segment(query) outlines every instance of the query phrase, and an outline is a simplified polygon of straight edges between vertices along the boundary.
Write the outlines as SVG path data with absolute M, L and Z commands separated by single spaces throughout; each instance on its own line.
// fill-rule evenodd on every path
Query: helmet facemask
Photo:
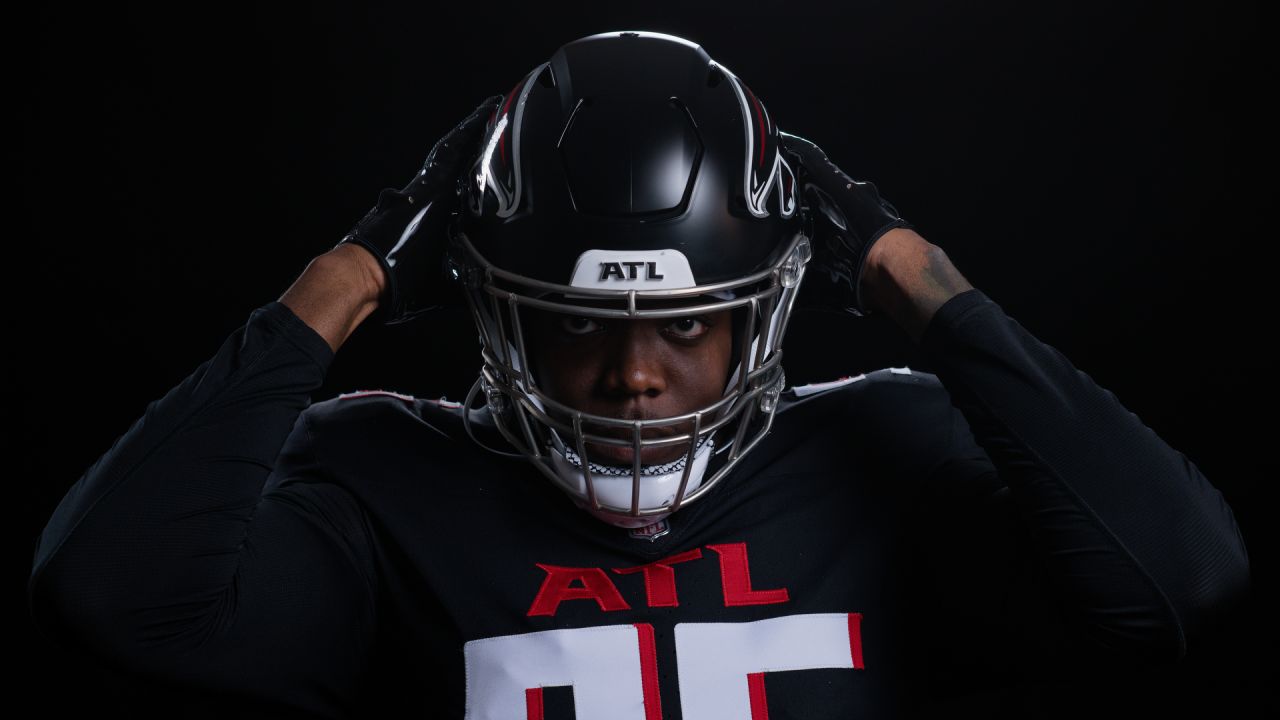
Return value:
M 622 528 L 650 525 L 709 492 L 769 432 L 778 397 L 785 384 L 781 343 L 811 250 L 807 233 L 797 233 L 777 263 L 749 276 L 712 285 L 662 290 L 607 290 L 552 284 L 506 272 L 488 263 L 461 232 L 454 235 L 452 259 L 480 334 L 483 365 L 476 387 L 484 393 L 488 408 L 504 438 L 585 510 Z M 568 316 L 610 320 L 673 319 L 725 311 L 731 311 L 735 341 L 728 380 L 719 400 L 677 416 L 631 420 L 595 414 L 569 406 L 549 394 L 539 380 L 531 353 L 530 312 L 552 312 Z M 646 449 L 681 447 L 681 455 L 661 464 L 643 464 Z M 629 448 L 631 460 L 629 468 L 601 455 L 598 446 Z

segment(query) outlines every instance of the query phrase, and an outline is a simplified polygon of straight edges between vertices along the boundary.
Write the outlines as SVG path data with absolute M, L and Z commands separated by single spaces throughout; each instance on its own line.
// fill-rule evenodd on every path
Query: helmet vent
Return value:
M 708 87 L 717 87 L 723 79 L 723 73 L 717 68 L 713 67 L 709 72 L 706 83 Z

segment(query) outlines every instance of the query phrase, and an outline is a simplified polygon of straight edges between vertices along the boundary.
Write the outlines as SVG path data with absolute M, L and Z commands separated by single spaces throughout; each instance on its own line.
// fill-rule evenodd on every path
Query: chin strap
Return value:
M 688 455 L 683 453 L 679 458 L 668 463 L 655 465 L 641 465 L 641 476 L 646 477 L 682 471 L 687 463 Z M 615 465 L 603 465 L 593 461 L 588 464 L 592 475 L 633 477 L 633 468 L 629 465 L 625 466 Z M 566 461 L 579 471 L 581 470 L 581 458 L 573 448 L 563 442 L 556 431 L 552 430 L 553 440 L 553 449 L 563 455 Z M 698 446 L 694 453 L 696 457 L 702 450 L 702 446 L 710 441 L 710 436 L 704 436 L 698 440 Z
M 642 481 L 640 491 L 640 507 L 659 507 L 673 503 L 683 475 L 685 464 L 683 456 L 681 460 L 662 465 L 642 466 Z M 600 466 L 593 462 L 590 466 L 596 497 L 601 504 L 617 507 L 630 507 L 634 478 L 632 468 L 614 468 L 623 472 L 610 472 L 610 466 Z M 549 453 L 558 476 L 566 480 L 584 497 L 588 495 L 585 476 L 582 471 L 580 458 L 562 445 L 561 449 L 552 446 Z M 578 499 L 579 505 L 596 517 L 608 523 L 625 528 L 644 527 L 666 517 L 666 514 L 634 517 L 625 514 L 591 508 L 585 501 Z M 686 495 L 699 488 L 713 452 L 714 441 L 707 436 L 697 446 L 685 491 Z

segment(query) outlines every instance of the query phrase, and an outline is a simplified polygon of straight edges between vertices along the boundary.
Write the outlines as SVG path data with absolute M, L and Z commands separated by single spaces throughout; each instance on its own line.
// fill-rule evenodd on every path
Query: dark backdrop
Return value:
M 254 6 L 119 3 L 95 7 L 58 4 L 16 19 L 9 29 L 30 44 L 15 60 L 23 232 L 10 240 L 9 289 L 17 323 L 4 402 L 18 426 L 7 437 L 21 499 L 11 590 L 20 599 L 36 536 L 64 492 L 146 407 L 208 358 L 253 309 L 278 297 L 312 257 L 329 249 L 385 188 L 412 178 L 431 144 L 488 95 L 503 93 L 563 43 L 594 32 L 643 28 L 690 37 L 752 86 L 782 128 L 816 141 L 854 178 L 873 180 L 928 240 L 945 248 L 961 271 L 1036 336 L 1060 350 L 1202 469 L 1231 502 L 1249 545 L 1256 587 L 1252 602 L 1173 671 L 1088 685 L 1039 685 L 979 694 L 948 709 L 1011 707 L 1032 717 L 1196 711 L 1221 717 L 1244 716 L 1275 700 L 1261 689 L 1274 676 L 1275 616 L 1273 533 L 1267 527 L 1263 457 L 1276 423 L 1261 398 L 1271 381 L 1261 303 L 1272 256 L 1258 210 L 1271 198 L 1263 152 L 1262 98 L 1275 92 L 1252 31 L 1260 19 L 1251 8 L 1220 3 L 1173 6 L 1157 2 L 788 2 L 752 6 L 722 3 L 558 4 L 294 3 Z M 361 327 L 339 354 L 317 399 L 354 389 L 379 388 L 460 400 L 478 367 L 475 333 L 461 313 L 446 313 L 407 327 Z M 789 335 L 788 376 L 798 384 L 893 364 L 929 369 L 888 319 L 801 315 Z M 48 711 L 134 707 L 138 692 L 42 640 L 24 616 L 16 615 L 20 689 L 11 701 L 42 698 Z

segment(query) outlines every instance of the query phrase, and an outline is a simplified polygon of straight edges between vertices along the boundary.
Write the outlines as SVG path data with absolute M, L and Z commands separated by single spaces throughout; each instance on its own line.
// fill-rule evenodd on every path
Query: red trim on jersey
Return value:
M 852 662 L 855 669 L 864 669 L 861 632 L 861 627 L 862 613 L 850 613 L 848 616 L 848 622 L 850 646 Z
M 751 720 L 768 720 L 768 711 L 763 672 L 749 673 L 747 677 L 750 701 Z
M 641 566 L 613 569 L 614 573 L 626 575 L 643 572 L 648 607 L 679 607 L 675 579 L 675 572 L 671 565 L 702 558 L 701 550 L 697 548 Z
M 725 544 L 710 545 L 706 547 L 720 554 L 720 565 L 725 606 L 743 606 L 781 603 L 789 601 L 789 592 L 784 588 L 765 590 L 752 590 L 746 542 Z
M 541 687 L 525 689 L 525 693 L 527 713 L 527 720 L 544 720 L 544 712 L 543 693 Z
M 646 720 L 662 720 L 662 714 L 657 664 L 656 646 L 653 625 L 646 623 L 635 623 L 635 627 L 638 634 L 643 695 Z

